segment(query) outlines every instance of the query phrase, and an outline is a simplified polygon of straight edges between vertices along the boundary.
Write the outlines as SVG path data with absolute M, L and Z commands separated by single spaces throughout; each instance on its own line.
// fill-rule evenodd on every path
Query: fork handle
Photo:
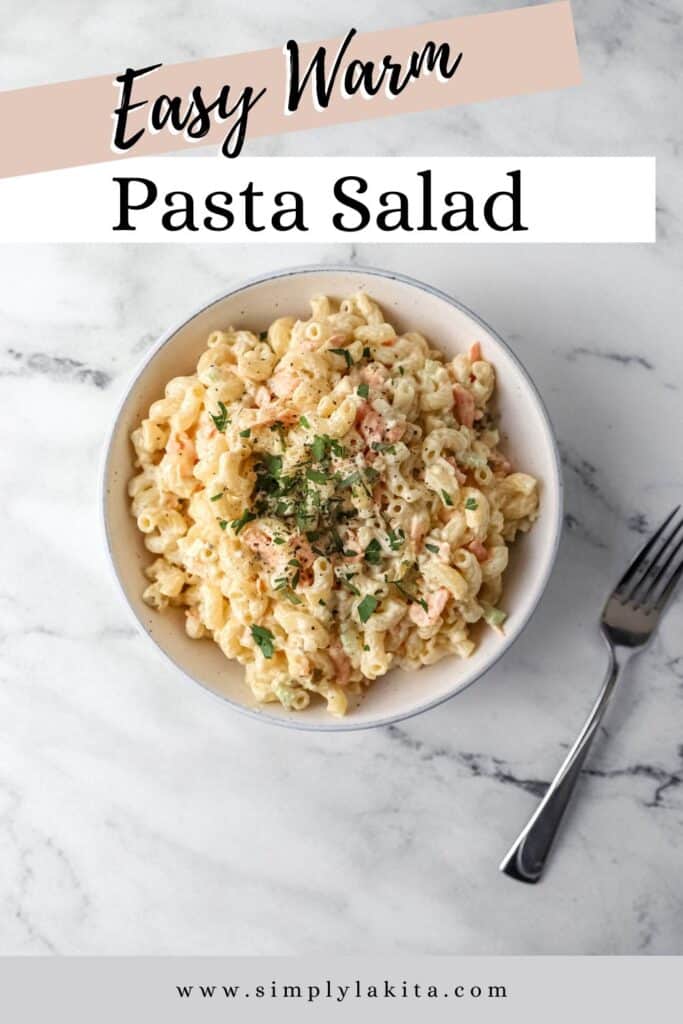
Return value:
M 618 662 L 612 647 L 608 644 L 610 655 L 609 667 L 598 697 L 577 739 L 549 787 L 537 809 L 501 863 L 500 870 L 509 876 L 523 882 L 535 883 L 540 880 L 555 837 L 572 795 L 586 757 L 614 690 L 622 667 Z

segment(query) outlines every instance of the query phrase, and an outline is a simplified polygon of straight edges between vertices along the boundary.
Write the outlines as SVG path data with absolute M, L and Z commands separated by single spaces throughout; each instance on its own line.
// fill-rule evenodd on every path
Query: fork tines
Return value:
M 615 593 L 622 602 L 631 604 L 646 611 L 660 610 L 668 599 L 683 574 L 683 518 L 680 505 L 675 508 L 638 553 L 617 585 Z

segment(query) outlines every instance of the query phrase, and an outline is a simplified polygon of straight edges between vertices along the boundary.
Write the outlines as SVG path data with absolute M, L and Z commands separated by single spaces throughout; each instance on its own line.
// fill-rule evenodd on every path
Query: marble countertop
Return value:
M 260 141 L 250 153 L 654 154 L 658 157 L 659 241 L 653 246 L 140 246 L 0 247 L 0 389 L 3 557 L 0 675 L 0 953 L 250 954 L 332 952 L 683 954 L 683 833 L 683 599 L 670 609 L 651 648 L 633 663 L 583 779 L 580 794 L 544 884 L 526 888 L 498 874 L 497 865 L 575 736 L 600 684 L 607 659 L 595 626 L 604 593 L 644 535 L 681 497 L 681 282 L 683 250 L 680 210 L 680 4 L 578 1 L 573 4 L 585 81 L 579 89 Z M 133 628 L 109 577 L 97 513 L 97 462 L 113 411 L 136 362 L 162 329 L 218 290 L 267 268 L 314 261 L 373 264 L 416 275 L 459 297 L 507 337 L 541 387 L 561 442 L 566 483 L 566 527 L 555 573 L 531 625 L 507 656 L 477 685 L 430 713 L 395 727 L 355 734 L 313 735 L 276 729 L 236 714 L 168 669 Z M 149 59 L 175 60 L 279 44 L 289 35 L 312 38 L 389 23 L 387 5 L 348 2 L 343 19 L 308 0 L 285 9 L 272 0 L 253 9 L 213 0 L 195 10 L 155 3 L 59 4 L 59 37 L 54 4 L 5 4 L 0 49 L 3 88 L 100 72 Z M 502 7 L 510 3 L 400 0 L 391 10 L 396 25 Z

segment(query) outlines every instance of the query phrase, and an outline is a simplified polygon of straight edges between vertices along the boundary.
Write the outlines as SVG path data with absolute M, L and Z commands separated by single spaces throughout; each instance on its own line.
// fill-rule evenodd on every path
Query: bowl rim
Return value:
M 556 561 L 561 539 L 564 513 L 564 483 L 558 443 L 546 405 L 532 378 L 515 352 L 494 328 L 462 302 L 436 287 L 404 273 L 357 264 L 309 264 L 272 270 L 247 279 L 207 301 L 167 329 L 144 355 L 125 384 L 116 406 L 111 426 L 106 435 L 100 459 L 99 480 L 99 515 L 109 565 L 117 588 L 137 628 L 146 638 L 155 651 L 179 673 L 218 701 L 261 723 L 302 732 L 320 732 L 331 733 L 360 731 L 384 727 L 412 718 L 440 706 L 466 690 L 488 673 L 510 649 L 526 629 L 536 611 L 547 586 Z M 157 354 L 171 338 L 199 315 L 225 299 L 238 295 L 243 291 L 272 280 L 315 273 L 352 273 L 394 280 L 429 293 L 462 312 L 491 335 L 506 352 L 525 381 L 536 401 L 550 444 L 557 496 L 552 548 L 548 553 L 535 600 L 512 636 L 506 637 L 495 657 L 469 680 L 450 692 L 420 704 L 409 710 L 367 722 L 357 722 L 350 716 L 324 723 L 308 723 L 302 718 L 270 716 L 259 708 L 251 708 L 217 692 L 184 669 L 147 630 L 138 615 L 121 580 L 113 554 L 107 510 L 108 482 L 111 456 L 124 408 L 136 384 Z

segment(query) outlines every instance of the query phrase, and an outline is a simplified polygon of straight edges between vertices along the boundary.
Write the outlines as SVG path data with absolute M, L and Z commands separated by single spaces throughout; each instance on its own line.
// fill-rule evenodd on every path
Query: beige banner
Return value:
M 117 151 L 113 143 L 115 125 L 124 119 L 113 112 L 122 104 L 122 88 L 116 74 L 0 93 L 0 128 L 4 142 L 0 158 L 0 178 L 133 156 L 178 151 L 197 144 L 222 146 L 231 131 L 234 150 L 241 115 L 247 138 L 383 117 L 572 86 L 581 80 L 570 2 L 560 2 L 352 36 L 298 46 L 302 76 L 321 45 L 326 48 L 325 69 L 327 76 L 340 53 L 339 72 L 326 109 L 317 108 L 312 92 L 313 74 L 294 112 L 286 113 L 290 56 L 286 49 L 272 49 L 159 67 L 133 80 L 122 139 L 140 136 L 132 147 Z M 373 80 L 376 84 L 389 56 L 398 69 L 395 81 L 404 78 L 412 60 L 418 59 L 430 43 L 450 47 L 451 77 L 422 71 L 394 96 L 387 95 L 387 72 L 377 95 L 348 94 L 348 85 L 363 76 L 360 62 L 373 62 Z M 177 108 L 184 116 L 197 86 L 207 106 L 216 101 L 223 89 L 225 118 L 218 119 L 214 108 L 209 129 L 198 142 L 165 126 L 155 130 L 151 118 L 159 97 L 178 97 Z

